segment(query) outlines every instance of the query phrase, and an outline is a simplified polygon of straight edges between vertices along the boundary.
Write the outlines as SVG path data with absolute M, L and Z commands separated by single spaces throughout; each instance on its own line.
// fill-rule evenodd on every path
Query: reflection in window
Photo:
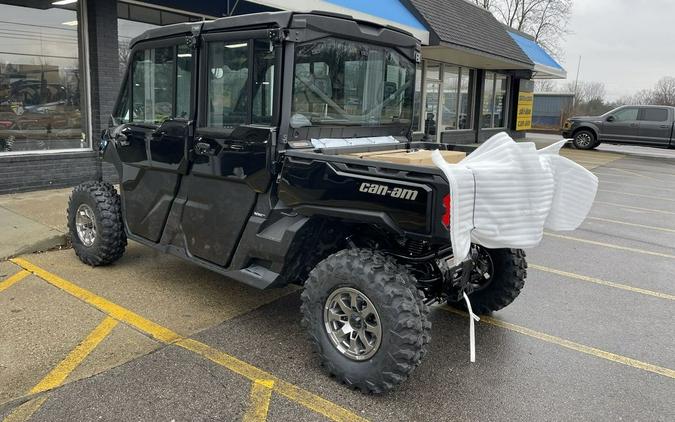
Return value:
M 445 65 L 443 73 L 443 97 L 442 122 L 444 130 L 450 130 L 457 129 L 458 86 L 459 82 L 459 68 L 451 66 Z
M 412 128 L 413 132 L 417 132 L 421 130 L 420 123 L 420 114 L 422 94 L 422 67 L 418 66 L 416 70 L 415 83 L 415 87 L 413 109 L 413 124 Z
M 248 42 L 209 42 L 208 47 L 208 68 L 208 94 L 207 123 L 208 127 L 230 128 L 247 122 L 248 104 L 248 94 L 247 86 L 249 65 L 248 60 Z
M 296 127 L 316 125 L 342 125 L 347 124 L 374 125 L 398 123 L 410 123 L 414 90 L 413 82 L 414 66 L 393 49 L 384 47 L 340 39 L 328 38 L 298 45 L 296 52 L 292 113 L 292 125 Z
M 484 87 L 482 107 L 482 117 L 481 128 L 500 128 L 506 126 L 506 108 L 508 92 L 509 77 L 491 72 L 485 72 Z
M 180 44 L 177 48 L 176 61 L 177 59 L 176 84 L 176 108 L 175 117 L 185 119 L 189 119 L 190 115 L 190 96 L 192 83 L 191 79 L 193 62 L 193 57 L 191 49 L 185 44 Z
M 79 36 L 77 22 L 76 4 L 68 6 L 71 10 L 55 7 L 38 9 L 0 4 L 0 13 L 2 17 L 2 36 L 0 40 L 0 153 L 83 148 L 91 146 L 87 139 L 83 99 L 84 81 L 79 59 Z
M 274 101 L 274 88 L 275 51 L 270 51 L 270 41 L 256 40 L 254 43 L 254 93 L 253 104 L 252 123 L 271 124 Z
M 424 132 L 431 135 L 451 130 L 472 128 L 473 87 L 474 70 L 453 65 L 424 61 L 425 73 L 424 84 L 420 83 L 425 89 L 425 99 L 423 112 Z M 414 125 L 413 130 L 417 131 L 421 130 L 418 125 Z M 415 112 L 419 112 L 419 106 L 415 107 Z
M 160 123 L 169 118 L 173 117 L 173 89 L 174 51 L 173 47 L 163 47 L 161 48 L 141 50 L 134 52 L 132 76 L 132 118 L 133 122 L 154 123 Z

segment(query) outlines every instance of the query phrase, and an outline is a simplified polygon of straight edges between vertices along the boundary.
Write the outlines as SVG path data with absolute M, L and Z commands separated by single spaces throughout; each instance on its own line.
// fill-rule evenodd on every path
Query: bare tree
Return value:
M 658 81 L 653 90 L 652 93 L 651 103 L 657 105 L 662 105 L 675 106 L 675 77 L 664 77 Z
M 653 91 L 648 89 L 644 89 L 639 91 L 632 95 L 622 97 L 617 101 L 618 105 L 647 105 L 652 103 Z
M 479 6 L 490 11 L 493 0 L 474 0 L 474 3 Z
M 506 25 L 530 35 L 553 56 L 560 56 L 561 41 L 569 31 L 568 25 L 574 0 L 472 0 L 475 4 L 492 12 L 495 17 Z
M 534 91 L 538 93 L 545 93 L 556 92 L 558 88 L 558 85 L 556 81 L 549 79 L 537 79 L 534 83 Z

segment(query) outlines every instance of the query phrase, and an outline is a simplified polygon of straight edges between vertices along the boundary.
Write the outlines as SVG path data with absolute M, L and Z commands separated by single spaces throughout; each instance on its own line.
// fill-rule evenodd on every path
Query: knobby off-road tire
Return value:
M 431 332 L 431 323 L 428 318 L 429 309 L 423 301 L 424 296 L 416 287 L 415 279 L 404 266 L 398 264 L 394 259 L 369 249 L 344 249 L 323 260 L 311 271 L 302 294 L 303 323 L 326 371 L 350 387 L 364 392 L 381 393 L 391 389 L 405 380 L 420 363 L 427 350 Z M 325 313 L 331 297 L 345 289 L 354 289 L 370 301 L 376 311 L 381 329 L 379 345 L 372 355 L 362 360 L 356 360 L 340 351 L 332 341 L 326 326 Z
M 68 225 L 73 249 L 81 261 L 92 266 L 99 266 L 113 263 L 123 255 L 127 242 L 123 222 L 120 197 L 115 189 L 111 184 L 102 182 L 85 182 L 75 187 L 70 197 L 68 207 Z
M 519 294 L 524 285 L 527 274 L 527 265 L 524 251 L 520 249 L 484 249 L 490 256 L 492 263 L 492 273 L 489 282 L 481 289 L 473 292 L 469 296 L 473 312 L 477 314 L 488 314 L 503 308 L 507 306 L 513 302 Z M 465 301 L 449 303 L 451 306 L 466 309 Z

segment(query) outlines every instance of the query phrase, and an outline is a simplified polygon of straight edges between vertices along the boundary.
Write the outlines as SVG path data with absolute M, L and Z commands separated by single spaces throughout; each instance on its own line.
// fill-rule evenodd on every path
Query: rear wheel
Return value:
M 512 303 L 523 288 L 527 274 L 527 265 L 524 251 L 520 249 L 488 249 L 478 245 L 474 245 L 474 257 L 475 267 L 471 282 L 473 290 L 469 297 L 473 311 L 477 314 L 487 314 L 505 307 Z M 448 303 L 454 307 L 465 308 L 465 303 L 461 301 Z
M 405 267 L 399 265 L 391 258 L 368 249 L 349 249 L 335 253 L 319 263 L 309 275 L 302 297 L 303 323 L 326 371 L 349 386 L 367 392 L 379 393 L 389 390 L 406 379 L 419 364 L 426 351 L 430 336 L 431 324 L 428 319 L 428 307 L 423 303 L 423 294 L 416 289 L 414 280 Z
M 574 146 L 578 149 L 584 150 L 588 150 L 596 148 L 599 144 L 596 137 L 595 133 L 589 130 L 580 130 L 574 134 L 573 142 Z
M 107 265 L 117 260 L 123 255 L 127 242 L 123 224 L 120 198 L 114 187 L 110 183 L 96 182 L 85 182 L 75 187 L 69 199 L 68 212 L 68 225 L 72 244 L 76 254 L 82 262 L 92 266 Z

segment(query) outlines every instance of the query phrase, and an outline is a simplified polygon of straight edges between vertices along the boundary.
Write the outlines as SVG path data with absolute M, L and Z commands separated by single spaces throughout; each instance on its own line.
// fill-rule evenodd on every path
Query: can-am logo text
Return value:
M 359 190 L 361 192 L 396 198 L 414 201 L 417 198 L 418 192 L 417 190 L 401 188 L 397 187 L 391 189 L 389 186 L 371 183 L 361 183 Z

